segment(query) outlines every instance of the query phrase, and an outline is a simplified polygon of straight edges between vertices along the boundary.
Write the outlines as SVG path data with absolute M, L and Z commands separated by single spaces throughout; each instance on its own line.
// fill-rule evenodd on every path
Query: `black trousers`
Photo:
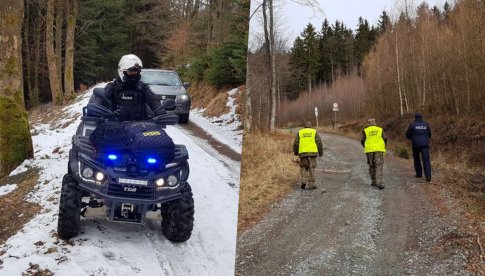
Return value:
M 429 148 L 430 147 L 427 146 L 423 147 L 414 147 L 412 148 L 413 154 L 414 164 L 416 175 L 416 176 L 420 177 L 422 176 L 423 168 L 424 166 L 424 173 L 426 177 L 427 178 L 431 178 L 431 168 L 429 154 Z M 423 165 L 421 165 L 421 156 L 422 158 Z

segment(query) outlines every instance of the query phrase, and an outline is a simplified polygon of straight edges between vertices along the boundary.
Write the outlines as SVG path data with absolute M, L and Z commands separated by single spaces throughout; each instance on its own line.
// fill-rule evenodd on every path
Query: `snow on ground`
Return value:
M 236 152 L 241 153 L 242 145 L 242 134 L 243 132 L 241 122 L 236 113 L 235 95 L 238 91 L 238 87 L 227 92 L 229 95 L 227 105 L 230 109 L 229 113 L 216 117 L 208 118 L 203 116 L 204 109 L 199 109 L 191 110 L 190 121 L 202 127 L 209 134 L 219 141 L 227 145 Z
M 82 218 L 81 234 L 67 243 L 56 237 L 58 205 L 62 178 L 66 171 L 71 139 L 80 121 L 80 115 L 92 92 L 92 89 L 71 106 L 65 108 L 66 114 L 60 121 L 52 124 L 37 124 L 31 132 L 38 134 L 33 136 L 35 159 L 25 161 L 14 173 L 18 173 L 31 166 L 38 167 L 41 171 L 38 183 L 26 200 L 38 203 L 43 207 L 42 211 L 29 222 L 15 235 L 8 239 L 6 243 L 0 246 L 0 252 L 5 251 L 0 257 L 0 275 L 20 275 L 30 267 L 29 263 L 38 264 L 41 269 L 48 269 L 58 275 L 234 275 L 239 177 L 240 164 L 228 159 L 223 162 L 216 151 L 200 140 L 193 139 L 177 127 L 168 126 L 167 131 L 176 144 L 185 144 L 189 152 L 189 160 L 191 172 L 189 180 L 193 190 L 195 205 L 195 221 L 192 236 L 187 242 L 179 244 L 171 243 L 162 235 L 160 221 L 150 221 L 145 225 L 126 224 L 109 222 L 104 218 Z M 207 123 L 202 126 L 207 130 L 213 127 Z
M 0 186 L 0 196 L 2 196 L 6 195 L 11 192 L 15 190 L 17 188 L 17 184 L 6 184 L 8 185 Z

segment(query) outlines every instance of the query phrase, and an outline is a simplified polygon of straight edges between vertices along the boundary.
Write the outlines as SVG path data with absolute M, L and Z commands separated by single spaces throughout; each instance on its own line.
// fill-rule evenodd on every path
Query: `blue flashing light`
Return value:
M 147 161 L 149 164 L 154 164 L 158 161 L 154 158 L 148 158 Z
M 108 156 L 108 160 L 109 159 L 114 161 L 115 160 L 117 160 L 117 155 L 113 154 L 109 154 Z

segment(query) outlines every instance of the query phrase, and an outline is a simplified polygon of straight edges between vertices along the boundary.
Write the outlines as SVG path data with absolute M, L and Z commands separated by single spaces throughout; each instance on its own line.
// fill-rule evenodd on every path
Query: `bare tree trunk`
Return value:
M 200 0 L 195 0 L 195 3 L 191 14 L 190 17 L 192 20 L 197 19 L 200 6 Z M 188 0 L 190 1 L 192 0 Z
M 215 38 L 215 46 L 217 46 L 221 43 L 222 39 L 221 37 L 222 33 L 222 29 L 224 24 L 223 20 L 224 10 L 224 5 L 225 1 L 221 0 L 218 0 L 217 13 L 216 12 L 217 18 L 216 16 L 217 22 L 216 20 L 217 24 L 215 30 L 216 31 Z
M 54 105 L 58 104 L 60 99 L 62 99 L 62 90 L 57 67 L 59 63 L 58 58 L 54 50 L 53 24 L 54 18 L 54 8 L 55 0 L 47 0 L 46 28 L 46 55 L 48 64 L 50 85 L 52 98 L 52 102 Z
M 465 73 L 466 91 L 466 106 L 468 110 L 469 111 L 471 103 L 470 81 L 469 75 L 468 60 L 466 43 L 465 34 L 465 30 L 461 29 L 462 47 L 459 48 L 463 51 L 464 58 L 463 56 L 463 61 L 465 68 Z
M 28 16 L 30 15 L 29 9 L 29 5 L 28 2 L 25 8 L 25 14 L 28 18 L 23 22 L 24 28 L 22 32 L 23 34 L 23 40 L 24 60 L 23 58 L 26 77 L 27 89 L 27 93 L 29 97 L 28 106 L 32 106 L 33 91 L 32 84 L 31 69 L 32 65 L 31 61 L 30 40 L 29 33 L 30 35 L 30 30 L 29 28 L 30 24 Z
M 424 33 L 424 30 L 421 34 L 422 40 L 422 64 L 423 68 L 422 75 L 423 80 L 422 97 L 422 104 L 420 105 L 424 106 L 426 102 L 426 91 L 427 87 L 426 85 L 427 79 L 426 77 L 428 73 L 426 59 L 427 61 L 427 55 L 426 55 L 428 47 L 427 38 L 427 34 Z
M 64 75 L 64 82 L 65 98 L 70 99 L 74 97 L 74 78 L 73 74 L 74 68 L 74 47 L 75 29 L 77 17 L 77 0 L 66 0 L 67 23 L 66 38 L 65 60 Z
M 35 35 L 35 51 L 34 55 L 33 82 L 33 90 L 32 95 L 31 102 L 33 106 L 37 106 L 39 103 L 39 69 L 41 50 L 41 43 L 42 21 L 42 12 L 39 6 L 38 11 L 38 13 L 36 21 L 37 22 L 36 26 Z
M 258 124 L 259 126 L 263 125 L 261 123 L 262 105 L 262 93 L 259 93 L 259 99 L 258 114 L 257 119 L 258 117 Z
M 193 4 L 192 0 L 186 0 L 185 4 L 184 13 L 184 18 L 189 19 L 193 11 Z
M 0 56 L 0 177 L 5 176 L 27 158 L 33 157 L 33 150 L 31 137 L 29 129 L 27 113 L 25 109 L 22 73 L 22 29 L 24 1 L 0 1 L 0 34 L 1 32 L 0 47 L 2 53 Z
M 396 26 L 395 35 L 395 56 L 396 60 L 397 80 L 398 90 L 400 105 L 400 114 L 402 117 L 403 113 L 403 99 L 401 85 L 399 62 L 399 54 L 398 35 L 397 28 Z
M 212 48 L 213 39 L 214 19 L 214 2 L 217 0 L 208 0 L 208 24 L 207 29 L 207 51 Z
M 311 95 L 312 86 L 311 83 L 312 81 L 311 74 L 312 73 L 308 72 L 307 78 L 308 84 L 307 82 L 308 88 L 308 90 Z
M 57 64 L 57 70 L 58 78 L 60 79 L 61 91 L 62 93 L 62 39 L 63 29 L 62 24 L 63 26 L 64 8 L 64 0 L 56 0 L 56 5 L 54 9 L 55 13 L 55 27 L 54 25 L 55 33 L 55 43 L 54 41 L 55 49 L 55 55 L 57 56 L 56 60 Z M 60 94 L 61 97 L 63 97 L 63 94 Z
M 269 33 L 268 28 L 269 28 L 268 24 L 267 11 L 267 1 L 269 0 L 264 0 L 262 4 L 263 24 L 264 33 L 265 43 L 265 48 L 267 61 L 268 69 L 270 69 L 271 63 L 270 58 L 271 60 L 271 54 Z
M 253 125 L 252 118 L 252 112 L 251 95 L 250 82 L 247 82 L 246 87 L 245 96 L 245 100 L 244 119 L 244 133 L 247 134 L 251 134 L 252 132 L 252 123 Z
M 271 65 L 271 76 L 272 74 L 271 81 L 271 107 L 270 128 L 270 132 L 275 134 L 276 128 L 275 130 L 276 114 L 276 80 L 275 51 L 275 45 L 274 22 L 274 17 L 273 12 L 274 14 L 273 0 L 269 0 L 270 24 L 269 23 L 270 31 L 270 43 Z

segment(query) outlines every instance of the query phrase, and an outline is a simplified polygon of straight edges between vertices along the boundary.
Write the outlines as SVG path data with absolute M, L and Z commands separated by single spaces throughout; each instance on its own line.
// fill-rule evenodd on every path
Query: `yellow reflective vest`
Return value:
M 315 141 L 316 134 L 316 130 L 314 129 L 308 128 L 304 128 L 299 131 L 299 154 L 304 153 L 318 153 L 318 149 L 317 145 Z
M 375 126 L 370 126 L 364 129 L 364 130 L 366 137 L 364 146 L 365 152 L 365 153 L 376 152 L 386 152 L 385 143 L 383 138 L 382 137 L 383 129 L 379 127 Z

